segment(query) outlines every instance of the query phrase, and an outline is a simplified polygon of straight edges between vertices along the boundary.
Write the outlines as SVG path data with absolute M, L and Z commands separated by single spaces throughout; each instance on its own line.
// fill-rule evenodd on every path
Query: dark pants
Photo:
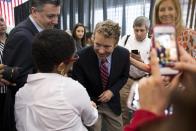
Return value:
M 129 78 L 127 81 L 127 82 L 120 91 L 121 103 L 122 116 L 123 120 L 123 125 L 125 125 L 129 123 L 131 118 L 130 117 L 130 109 L 128 109 L 127 104 L 127 100 L 129 95 L 130 89 L 134 81 L 135 80 L 133 80 Z
M 8 89 L 7 93 L 3 94 L 0 94 L 0 131 L 16 131 L 15 124 L 14 109 L 14 99 L 11 94 L 11 91 L 9 90 Z

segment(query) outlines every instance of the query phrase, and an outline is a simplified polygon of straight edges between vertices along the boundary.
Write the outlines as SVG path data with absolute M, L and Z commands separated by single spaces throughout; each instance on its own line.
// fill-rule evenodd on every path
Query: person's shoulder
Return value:
M 187 31 L 196 32 L 194 29 L 188 28 L 184 28 L 184 31 Z
M 15 97 L 17 102 L 19 99 L 24 99 L 27 95 L 28 94 L 30 93 L 28 92 L 32 92 L 28 90 L 32 88 L 28 88 L 28 84 L 26 83 L 27 84 L 23 84 L 25 85 L 20 88 L 19 89 L 16 93 Z M 18 99 L 17 100 L 17 98 L 18 98 Z
M 128 49 L 125 48 L 121 46 L 117 46 L 115 49 L 119 51 L 128 52 L 129 52 Z
M 127 41 L 130 39 L 128 38 L 132 35 L 127 34 L 129 35 L 125 35 L 121 37 L 118 43 L 118 45 L 123 46 L 121 47 L 125 47 L 126 44 L 127 46 Z
M 151 41 L 151 38 L 147 37 L 146 38 L 147 41 Z
M 28 31 L 24 28 L 15 27 L 10 33 L 8 37 L 9 38 L 15 36 L 20 37 L 18 36 L 25 37 L 28 33 Z
M 9 36 L 14 34 L 23 35 L 25 36 L 32 35 L 36 32 L 37 32 L 36 28 L 30 20 L 28 17 L 27 19 L 23 21 L 17 25 L 16 26 L 16 27 L 12 29 L 9 35 Z
M 151 46 L 152 42 L 151 38 L 146 37 L 148 38 L 146 38 L 146 43 Z
M 87 46 L 83 48 L 76 53 L 81 54 L 88 52 L 93 49 L 93 46 Z
M 196 34 L 196 30 L 194 30 L 190 28 L 184 28 L 182 31 L 181 35 L 185 35 L 183 36 L 188 35 Z
M 121 39 L 124 43 L 125 46 L 127 43 L 127 41 L 130 41 L 128 40 L 133 39 L 133 36 L 130 34 L 126 34 L 128 35 L 124 35 Z
M 119 57 L 120 55 L 123 56 L 129 56 L 129 50 L 123 47 L 119 46 L 118 46 L 115 48 L 113 53 L 118 53 Z
M 21 44 L 25 42 L 26 45 L 26 42 L 31 42 L 33 37 L 32 33 L 29 32 L 29 31 L 21 29 L 22 28 L 18 29 L 20 28 L 16 28 L 12 30 L 9 35 L 7 39 L 7 44 L 5 45 L 10 45 L 11 44 L 16 45 L 16 43 L 21 43 Z
M 30 32 L 24 28 L 19 27 L 15 27 L 10 33 L 8 37 L 9 40 L 10 36 L 12 39 L 13 35 L 15 37 L 21 37 L 19 36 L 24 37 L 29 36 L 27 35 L 31 33 Z
M 123 38 L 120 39 L 127 39 L 125 38 L 132 36 L 129 34 L 127 34 L 121 37 Z
M 77 54 L 78 54 L 80 58 L 91 56 L 94 52 L 93 46 L 89 46 L 87 47 L 86 47 L 78 51 Z
M 71 88 L 73 90 L 78 91 L 82 91 L 86 90 L 78 81 L 73 79 L 69 77 L 65 77 L 63 78 L 65 83 L 65 84 Z

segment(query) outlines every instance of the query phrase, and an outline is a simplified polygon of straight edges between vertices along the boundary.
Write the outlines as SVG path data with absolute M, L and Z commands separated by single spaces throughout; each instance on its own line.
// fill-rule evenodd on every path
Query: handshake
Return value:
M 0 64 L 0 80 L 1 82 L 0 83 L 3 84 L 8 85 L 12 83 L 14 83 L 14 80 L 15 82 L 17 75 L 18 77 L 19 72 L 19 68 L 17 67 L 10 67 L 6 65 Z

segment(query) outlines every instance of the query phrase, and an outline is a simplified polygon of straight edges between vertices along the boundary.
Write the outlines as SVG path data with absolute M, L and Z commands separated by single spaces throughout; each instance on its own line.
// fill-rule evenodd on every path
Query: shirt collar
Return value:
M 33 18 L 31 15 L 29 17 L 31 21 L 35 26 L 39 32 L 43 31 L 44 29 L 40 27 L 37 23 Z
M 31 82 L 43 79 L 51 77 L 57 77 L 62 75 L 55 73 L 36 73 L 34 74 L 29 74 L 27 80 L 27 82 Z M 63 77 L 64 77 L 64 76 L 63 75 Z
M 108 63 L 108 64 L 112 64 L 111 63 L 112 54 L 111 54 L 107 57 L 106 58 L 106 59 Z M 99 63 L 101 63 L 101 60 L 99 58 Z

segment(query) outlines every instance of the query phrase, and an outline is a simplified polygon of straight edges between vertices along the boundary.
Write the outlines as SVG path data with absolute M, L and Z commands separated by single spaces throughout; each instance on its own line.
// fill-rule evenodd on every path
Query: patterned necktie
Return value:
M 100 66 L 100 74 L 102 82 L 103 88 L 103 90 L 106 90 L 108 82 L 109 72 L 108 74 L 107 60 L 105 59 L 106 60 L 102 60 Z

